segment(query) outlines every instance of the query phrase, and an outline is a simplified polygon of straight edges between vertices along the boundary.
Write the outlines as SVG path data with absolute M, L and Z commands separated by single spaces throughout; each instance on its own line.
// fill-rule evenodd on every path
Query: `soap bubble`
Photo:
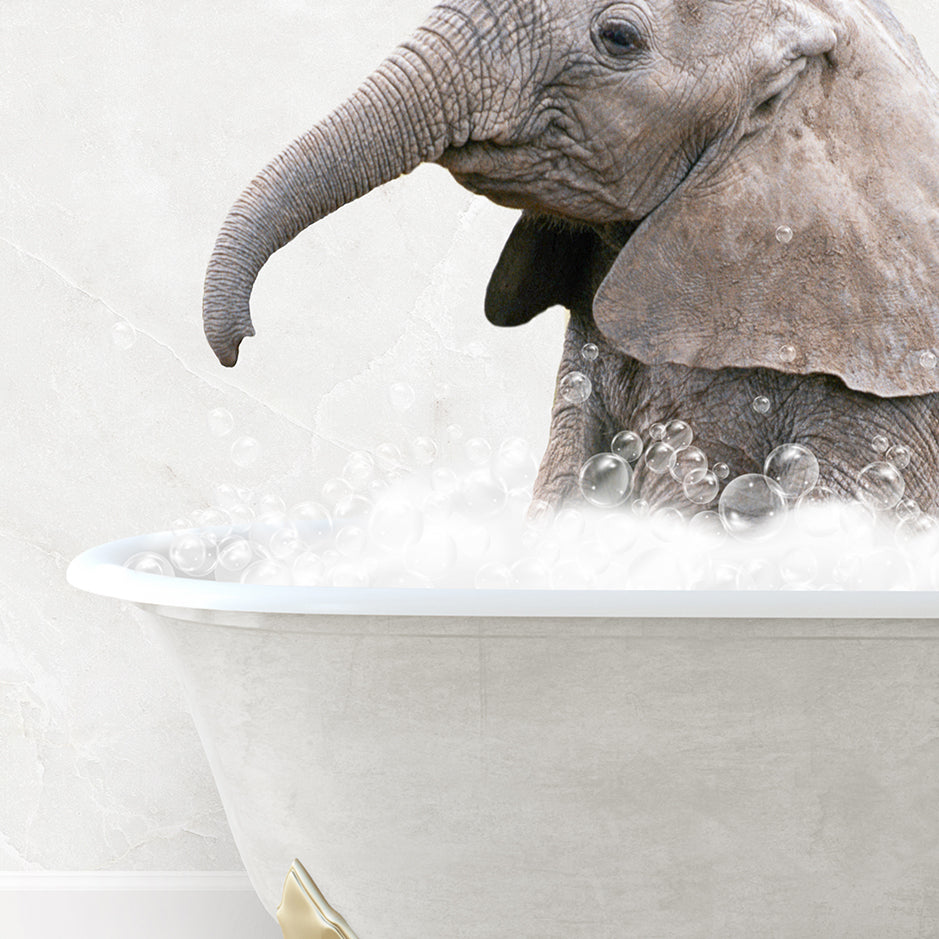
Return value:
M 275 534 L 289 524 L 287 517 L 282 511 L 269 511 L 258 515 L 251 524 L 247 535 L 259 552 L 268 557 L 271 555 L 271 540 Z
M 523 558 L 510 565 L 513 587 L 528 589 L 542 589 L 550 586 L 550 571 L 546 564 L 536 558 Z
M 461 425 L 453 423 L 447 426 L 444 434 L 447 444 L 453 444 L 463 439 L 464 435 L 464 431 Z
M 259 515 L 271 512 L 281 513 L 285 513 L 286 509 L 286 505 L 284 499 L 280 496 L 274 493 L 265 492 L 257 497 L 255 504 L 255 509 Z
M 305 544 L 295 527 L 288 523 L 272 534 L 269 543 L 269 550 L 272 557 L 278 560 L 285 561 L 290 560 L 304 550 Z
M 431 484 L 434 492 L 445 495 L 453 494 L 459 487 L 460 481 L 456 473 L 448 467 L 437 467 L 432 471 L 431 478 Z
M 475 466 L 485 466 L 490 460 L 492 453 L 492 449 L 489 441 L 482 437 L 473 437 L 466 440 L 464 444 L 464 450 L 467 458 L 470 463 Z
M 223 437 L 230 433 L 234 427 L 234 419 L 230 411 L 222 407 L 213 409 L 208 412 L 207 421 L 210 432 L 213 436 L 219 437 Z
M 555 510 L 553 505 L 546 501 L 538 499 L 533 499 L 529 505 L 526 515 L 526 526 L 531 529 L 538 531 L 543 531 L 548 529 L 552 525 L 555 515 Z
M 535 478 L 537 471 L 537 464 L 526 441 L 518 436 L 506 439 L 502 442 L 497 452 L 493 455 L 491 464 L 492 474 L 507 489 L 512 489 L 530 484 Z
M 350 484 L 344 479 L 337 477 L 333 477 L 325 481 L 321 489 L 321 494 L 326 506 L 330 507 L 334 507 L 346 498 L 352 495 L 353 490 Z
M 495 479 L 488 470 L 476 470 L 467 476 L 461 487 L 461 495 L 464 507 L 472 515 L 479 517 L 491 517 L 499 513 L 506 504 L 507 492 L 505 485 L 499 480 Z
M 686 422 L 679 420 L 672 420 L 665 427 L 665 431 L 662 440 L 671 446 L 677 451 L 681 451 L 689 446 L 693 439 L 693 432 L 690 426 Z
M 692 470 L 685 475 L 683 482 L 683 492 L 686 498 L 693 503 L 702 505 L 710 503 L 717 497 L 720 487 L 720 483 L 714 473 L 702 468 Z
M 592 391 L 592 382 L 586 375 L 579 371 L 570 371 L 562 378 L 559 384 L 560 395 L 569 403 L 574 404 L 581 404 L 586 401 Z
M 261 559 L 248 566 L 241 575 L 241 583 L 251 585 L 290 585 L 292 581 L 290 570 L 285 564 L 269 559 Z
M 637 462 L 643 451 L 643 442 L 640 435 L 630 430 L 622 430 L 613 437 L 611 444 L 611 451 L 631 464 Z
M 365 523 L 373 507 L 372 501 L 363 495 L 354 494 L 345 497 L 336 504 L 333 513 L 334 522 L 338 526 L 348 523 L 361 524 Z
M 307 543 L 312 543 L 324 540 L 332 533 L 333 527 L 331 516 L 326 507 L 318 502 L 307 500 L 294 505 L 288 514 L 288 520 L 297 530 Z
M 118 321 L 111 327 L 111 337 L 113 345 L 122 350 L 126 350 L 133 346 L 137 337 L 136 329 L 129 323 L 125 321 Z
M 744 590 L 776 590 L 781 586 L 782 582 L 778 565 L 761 556 L 746 561 L 737 576 L 737 588 Z
M 711 468 L 717 478 L 721 480 L 727 479 L 730 474 L 730 468 L 725 462 L 718 462 Z
M 900 521 L 915 517 L 921 513 L 921 509 L 914 499 L 901 499 L 895 509 L 895 513 Z
M 775 231 L 775 237 L 777 241 L 782 244 L 788 244 L 793 238 L 793 229 L 787 225 L 779 225 Z
M 352 588 L 364 588 L 369 586 L 369 573 L 356 564 L 348 563 L 341 563 L 330 569 L 328 576 L 329 582 L 333 587 Z
M 675 461 L 669 468 L 670 475 L 679 482 L 683 482 L 687 475 L 694 470 L 707 471 L 707 458 L 703 451 L 696 447 L 687 446 L 677 453 Z M 667 438 L 663 442 L 667 443 Z
M 902 476 L 893 464 L 881 460 L 867 465 L 862 469 L 857 478 L 857 498 L 865 505 L 874 510 L 885 510 L 894 508 L 903 496 L 905 489 L 905 484 Z
M 158 553 L 149 551 L 135 553 L 124 562 L 124 566 L 137 572 L 165 576 L 176 576 L 172 563 L 165 557 Z
M 341 475 L 354 489 L 361 489 L 366 487 L 368 483 L 373 477 L 375 470 L 375 459 L 369 452 L 359 450 L 351 452 L 345 462 Z
M 719 499 L 719 512 L 723 523 L 728 532 L 737 537 L 749 540 L 764 540 L 772 536 L 781 526 L 785 519 L 786 507 L 786 495 L 773 479 L 758 474 L 744 474 L 727 484 Z
M 410 409 L 413 405 L 415 400 L 415 393 L 413 388 L 408 384 L 404 382 L 393 382 L 388 389 L 388 399 L 393 409 L 399 413 L 403 413 Z
M 935 369 L 937 364 L 937 356 L 930 350 L 926 350 L 921 353 L 919 357 L 919 363 L 921 367 L 927 370 Z
M 414 461 L 419 465 L 428 465 L 432 463 L 436 457 L 438 452 L 438 448 L 436 443 L 432 438 L 425 436 L 419 436 L 412 441 L 411 450 Z
M 911 461 L 911 452 L 909 448 L 901 444 L 895 444 L 886 451 L 885 459 L 899 470 L 902 470 L 908 467 Z
M 607 546 L 610 551 L 619 554 L 623 553 L 633 546 L 639 534 L 638 527 L 634 516 L 622 511 L 606 513 L 598 520 L 598 536 Z
M 768 397 L 761 395 L 754 398 L 752 402 L 752 407 L 755 412 L 764 415 L 770 412 L 771 406 L 771 402 Z
M 316 586 L 323 583 L 326 567 L 321 556 L 311 551 L 306 551 L 301 553 L 294 558 L 291 567 L 293 584 L 304 586 Z
M 724 540 L 726 536 L 726 532 L 721 521 L 719 513 L 713 510 L 705 510 L 697 513 L 691 518 L 688 524 L 688 529 L 690 533 L 701 536 L 709 541 L 716 542 Z
M 764 475 L 775 481 L 789 500 L 796 500 L 814 487 L 819 477 L 819 466 L 817 458 L 809 449 L 794 443 L 787 443 L 774 448 L 765 460 L 763 469 Z
M 582 536 L 586 524 L 583 512 L 574 507 L 567 507 L 559 510 L 555 516 L 553 528 L 556 535 L 564 542 L 570 543 L 575 542 Z
M 589 458 L 582 466 L 579 476 L 579 484 L 581 492 L 586 500 L 593 505 L 603 508 L 618 506 L 625 502 L 631 488 L 633 475 L 632 470 L 626 460 L 612 453 L 599 453 Z
M 596 360 L 599 354 L 599 349 L 597 345 L 591 342 L 588 342 L 581 347 L 581 355 L 585 361 L 592 361 Z
M 424 523 L 422 514 L 410 501 L 396 500 L 382 500 L 375 508 L 369 520 L 368 531 L 372 542 L 380 548 L 389 551 L 399 551 L 414 543 L 420 538 Z
M 634 515 L 639 518 L 643 518 L 649 515 L 651 510 L 651 507 L 648 501 L 643 499 L 635 499 L 632 502 L 630 507 Z
M 684 517 L 678 509 L 673 507 L 657 508 L 652 514 L 652 532 L 656 537 L 665 542 L 674 543 L 684 535 Z
M 256 463 L 260 455 L 260 442 L 251 436 L 241 436 L 234 441 L 231 446 L 231 458 L 235 464 L 241 467 L 246 468 Z
M 658 475 L 661 475 L 670 470 L 675 464 L 677 455 L 675 449 L 662 441 L 657 441 L 649 446 L 645 454 L 645 462 L 650 471 Z
M 871 443 L 872 449 L 876 452 L 880 452 L 882 453 L 887 451 L 889 444 L 887 438 L 883 435 L 876 435 L 872 438 Z
M 219 543 L 218 552 L 218 567 L 229 572 L 238 572 L 243 570 L 254 560 L 254 552 L 248 540 L 240 536 L 233 536 Z
M 558 563 L 550 572 L 551 580 L 551 586 L 555 589 L 590 589 L 596 583 L 596 574 L 585 562 L 578 558 L 572 558 Z
M 337 550 L 346 558 L 356 557 L 362 554 L 367 544 L 367 533 L 361 526 L 350 524 L 342 527 L 335 535 L 334 543 Z
M 193 577 L 200 577 L 210 573 L 214 569 L 217 558 L 217 553 L 215 545 L 209 542 L 196 532 L 184 532 L 175 536 L 171 542 L 169 552 L 169 559 L 177 571 Z
M 809 585 L 816 576 L 818 571 L 818 560 L 814 553 L 804 547 L 789 550 L 780 560 L 779 568 L 782 578 L 786 583 L 804 587 Z
M 474 584 L 477 589 L 508 589 L 514 585 L 512 573 L 508 566 L 500 562 L 489 562 L 480 566 L 475 575 Z
M 655 422 L 649 426 L 648 431 L 649 438 L 652 440 L 657 441 L 663 440 L 665 436 L 666 430 L 665 424 L 659 422 Z
M 787 364 L 794 362 L 797 356 L 797 351 L 795 347 L 791 345 L 784 345 L 779 349 L 778 356 L 780 361 Z
M 933 517 L 925 513 L 919 512 L 899 521 L 895 530 L 895 540 L 902 547 L 907 547 L 911 545 L 918 546 L 922 544 L 923 536 L 930 535 L 936 531 L 937 523 Z

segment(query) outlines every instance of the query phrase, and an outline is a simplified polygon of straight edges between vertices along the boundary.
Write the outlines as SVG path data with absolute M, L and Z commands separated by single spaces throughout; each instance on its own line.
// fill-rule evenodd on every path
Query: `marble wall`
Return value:
M 198 4 L 104 0 L 91 4 L 5 0 L 0 9 L 0 269 L 6 329 L 0 351 L 0 448 L 6 469 L 0 504 L 0 869 L 234 869 L 240 865 L 206 765 L 167 661 L 120 604 L 80 594 L 64 584 L 65 566 L 83 547 L 160 527 L 210 502 L 215 485 L 226 482 L 278 491 L 288 500 L 309 497 L 351 449 L 438 432 L 453 422 L 495 441 L 516 433 L 543 448 L 565 315 L 557 308 L 520 330 L 495 330 L 481 315 L 485 285 L 516 214 L 465 193 L 440 167 L 424 167 L 332 215 L 275 256 L 258 282 L 252 305 L 259 336 L 245 343 L 237 369 L 222 370 L 203 339 L 200 316 L 202 275 L 219 223 L 245 182 L 279 149 L 337 103 L 427 13 L 427 0 L 346 4 L 297 0 L 211 0 Z M 939 59 L 939 13 L 923 0 L 894 4 L 935 64 Z M 258 464 L 245 470 L 231 462 L 230 440 L 241 433 L 257 437 L 263 450 Z M 418 393 L 415 406 L 403 416 L 391 408 L 386 390 L 394 381 L 408 381 Z M 232 411 L 236 430 L 223 439 L 209 433 L 206 414 L 218 406 Z M 114 341 L 117 326 L 135 340 L 126 348 Z

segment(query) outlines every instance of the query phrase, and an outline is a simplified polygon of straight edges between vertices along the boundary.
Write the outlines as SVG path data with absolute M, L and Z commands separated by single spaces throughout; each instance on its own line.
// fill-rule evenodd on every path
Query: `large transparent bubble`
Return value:
M 592 505 L 604 508 L 618 506 L 627 500 L 632 483 L 633 473 L 628 461 L 613 453 L 598 453 L 587 460 L 581 468 L 579 479 L 580 490 L 586 500 Z
M 819 477 L 819 463 L 814 454 L 806 447 L 793 443 L 787 443 L 775 448 L 765 460 L 763 470 L 764 475 L 776 482 L 790 501 L 795 501 L 814 487 Z
M 754 541 L 766 540 L 777 532 L 785 520 L 787 501 L 785 493 L 774 480 L 760 474 L 745 474 L 729 482 L 720 496 L 719 511 L 723 523 L 728 532 L 736 537 Z

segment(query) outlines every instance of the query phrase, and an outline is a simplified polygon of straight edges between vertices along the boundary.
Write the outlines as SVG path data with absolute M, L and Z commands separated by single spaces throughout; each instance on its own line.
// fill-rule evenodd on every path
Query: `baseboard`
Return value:
M 163 939 L 280 939 L 281 933 L 277 924 L 261 905 L 244 872 L 163 871 L 63 872 L 44 871 L 0 872 L 0 935 L 5 939 Z

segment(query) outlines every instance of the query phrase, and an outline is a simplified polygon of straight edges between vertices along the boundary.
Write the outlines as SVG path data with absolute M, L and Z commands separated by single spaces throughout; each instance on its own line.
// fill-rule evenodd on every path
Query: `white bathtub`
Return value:
M 294 935 L 397 939 L 672 939 L 686 937 L 906 939 L 939 935 L 939 601 L 925 593 L 365 590 L 256 587 L 137 574 L 120 566 L 133 552 L 166 548 L 166 534 L 119 541 L 82 554 L 68 569 L 73 586 L 134 603 L 172 648 L 242 859 L 265 906 L 274 912 L 292 860 L 298 857 L 349 928 Z

